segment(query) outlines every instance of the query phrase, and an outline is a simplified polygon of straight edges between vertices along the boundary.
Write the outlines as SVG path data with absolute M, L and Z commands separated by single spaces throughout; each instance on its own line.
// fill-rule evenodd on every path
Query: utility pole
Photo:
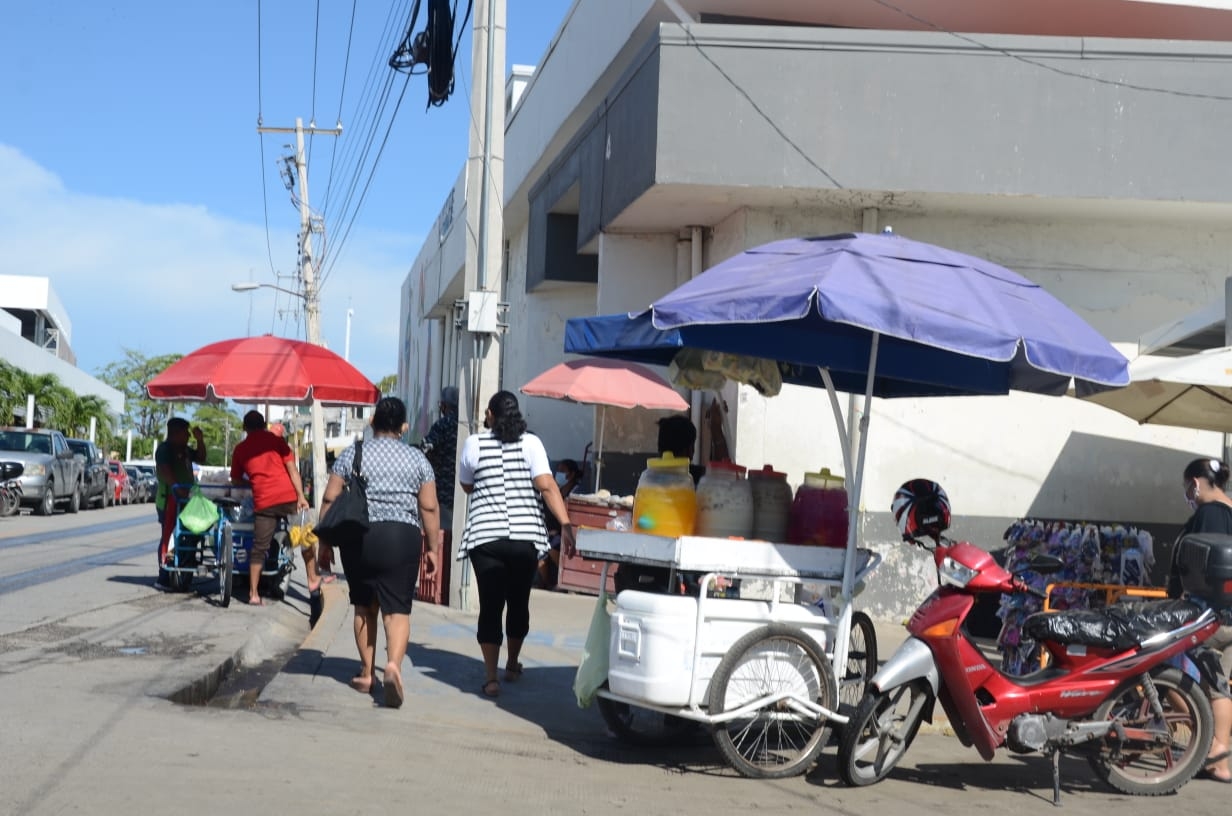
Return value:
M 459 303 L 461 317 L 456 326 L 471 335 L 469 345 L 459 338 L 459 364 L 460 418 L 472 433 L 479 430 L 484 401 L 500 388 L 500 319 L 504 236 L 503 219 L 504 147 L 504 82 L 506 18 L 506 0 L 482 0 L 475 4 L 472 53 L 472 84 L 466 200 L 467 234 L 477 236 L 473 250 L 468 246 L 464 269 L 464 301 Z M 451 596 L 459 598 L 461 609 L 469 609 L 475 597 L 468 560 L 451 575 Z M 464 527 L 467 497 L 456 487 L 454 530 L 459 532 Z M 459 444 L 466 434 L 459 434 Z
M 342 131 L 341 123 L 332 129 L 304 128 L 301 118 L 297 117 L 294 128 L 271 128 L 258 125 L 258 133 L 296 133 L 295 161 L 299 190 L 298 199 L 301 223 L 300 242 L 300 279 L 305 307 L 305 323 L 308 343 L 323 346 L 320 329 L 319 296 L 312 252 L 312 221 L 309 203 L 308 175 L 304 144 L 304 132 L 338 136 Z M 311 409 L 313 472 L 313 504 L 319 511 L 326 481 L 324 424 L 322 404 L 314 396 Z

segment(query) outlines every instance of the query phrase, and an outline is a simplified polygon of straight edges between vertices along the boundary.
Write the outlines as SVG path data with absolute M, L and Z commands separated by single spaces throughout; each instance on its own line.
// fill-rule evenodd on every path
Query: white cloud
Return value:
M 150 204 L 125 198 L 75 193 L 61 178 L 12 147 L 0 144 L 0 247 L 0 273 L 49 276 L 73 323 L 72 345 L 81 368 L 91 372 L 121 357 L 127 346 L 150 355 L 190 351 L 204 344 L 253 332 L 302 336 L 302 324 L 274 318 L 275 293 L 265 289 L 249 294 L 233 293 L 229 284 L 239 281 L 276 282 L 270 270 L 264 226 L 221 217 L 204 206 L 189 204 Z M 351 360 L 374 381 L 396 370 L 400 288 L 421 238 L 410 235 L 365 232 L 357 223 L 339 263 L 326 280 L 322 298 L 322 331 L 329 346 L 341 354 L 345 341 L 345 315 L 348 305 L 355 310 L 351 341 Z M 270 234 L 275 263 L 282 272 L 294 272 L 294 222 Z M 278 305 L 286 309 L 292 300 L 283 295 Z M 281 285 L 294 288 L 293 280 L 284 277 Z

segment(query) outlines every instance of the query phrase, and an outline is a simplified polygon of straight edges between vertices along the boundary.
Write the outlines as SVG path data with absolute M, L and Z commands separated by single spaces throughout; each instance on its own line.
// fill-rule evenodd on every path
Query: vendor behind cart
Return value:
M 280 519 L 309 507 L 291 448 L 282 437 L 268 430 L 265 418 L 258 410 L 246 413 L 242 422 L 247 435 L 235 448 L 230 474 L 233 484 L 251 485 L 255 515 L 252 546 L 249 556 L 249 605 L 263 605 L 259 592 L 259 584 L 265 561 Z M 315 558 L 305 554 L 304 559 L 310 596 L 319 596 L 320 580 L 316 574 Z
M 206 448 L 201 427 L 191 428 L 191 434 L 196 442 L 196 447 L 189 447 L 190 426 L 188 421 L 179 417 L 172 417 L 167 422 L 167 438 L 158 445 L 155 452 L 156 472 L 158 484 L 155 501 L 156 513 L 161 529 L 158 557 L 159 573 L 156 586 L 165 589 L 171 584 L 164 569 L 167 557 L 170 539 L 175 529 L 178 507 L 177 500 L 187 499 L 189 491 L 185 486 L 176 489 L 175 485 L 190 485 L 194 482 L 193 463 L 202 464 L 206 461 Z

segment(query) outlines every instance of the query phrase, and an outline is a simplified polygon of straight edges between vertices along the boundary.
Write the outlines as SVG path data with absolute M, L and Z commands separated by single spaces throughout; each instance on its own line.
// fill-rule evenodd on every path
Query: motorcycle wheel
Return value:
M 896 767 L 917 734 L 925 712 L 932 702 L 932 690 L 925 680 L 917 680 L 883 691 L 870 688 L 842 731 L 837 758 L 841 778 L 849 786 L 865 786 L 881 781 Z
M 1136 678 L 1124 683 L 1100 705 L 1093 718 L 1098 721 L 1113 720 L 1130 736 L 1121 741 L 1113 731 L 1093 747 L 1087 759 L 1097 776 L 1119 791 L 1127 794 L 1152 796 L 1171 793 L 1189 781 L 1204 764 L 1213 734 L 1213 714 L 1207 697 L 1197 683 L 1178 669 L 1162 668 L 1151 673 L 1164 713 L 1162 721 L 1154 711 L 1142 685 Z
M 845 676 L 840 679 L 838 693 L 840 705 L 844 713 L 849 715 L 862 699 L 866 691 L 868 683 L 876 672 L 878 667 L 878 653 L 875 627 L 870 617 L 864 612 L 854 610 L 851 621 L 848 656 Z
M 713 739 L 730 766 L 745 777 L 771 779 L 785 778 L 803 773 L 809 768 L 828 741 L 830 733 L 829 722 L 794 704 L 796 700 L 808 700 L 828 710 L 837 711 L 837 686 L 830 664 L 812 637 L 796 627 L 774 624 L 747 633 L 731 647 L 716 669 L 709 686 L 709 714 L 715 715 L 756 706 L 745 714 L 714 725 Z

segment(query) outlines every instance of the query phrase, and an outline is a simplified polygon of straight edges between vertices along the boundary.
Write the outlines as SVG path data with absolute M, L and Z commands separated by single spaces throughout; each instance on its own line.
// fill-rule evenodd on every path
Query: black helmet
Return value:
M 910 540 L 920 535 L 927 535 L 937 539 L 950 525 L 951 513 L 948 496 L 939 483 L 926 479 L 912 479 L 903 484 L 897 491 L 892 504 L 892 508 L 898 528 L 904 539 Z

